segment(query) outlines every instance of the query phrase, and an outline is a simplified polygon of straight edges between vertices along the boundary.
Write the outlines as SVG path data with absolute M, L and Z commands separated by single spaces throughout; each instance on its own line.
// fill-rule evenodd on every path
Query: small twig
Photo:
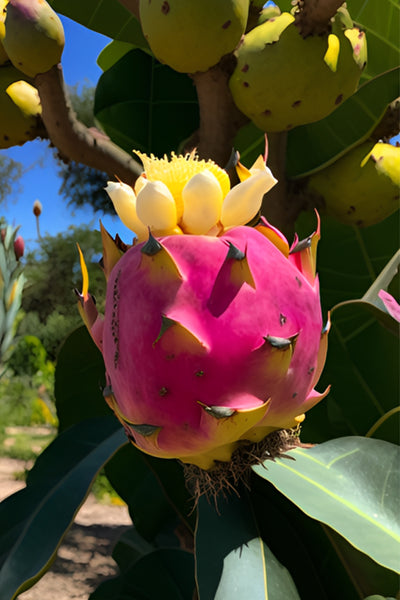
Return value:
M 61 65 L 56 65 L 46 72 L 37 75 L 34 80 L 34 84 L 39 92 L 42 108 L 42 119 L 52 144 L 59 150 L 60 154 L 69 160 L 81 163 L 106 173 L 111 177 L 116 176 L 129 185 L 133 185 L 142 171 L 140 165 L 128 154 L 101 134 L 96 134 L 95 130 L 89 129 L 77 120 L 76 116 L 68 100 L 65 92 Z

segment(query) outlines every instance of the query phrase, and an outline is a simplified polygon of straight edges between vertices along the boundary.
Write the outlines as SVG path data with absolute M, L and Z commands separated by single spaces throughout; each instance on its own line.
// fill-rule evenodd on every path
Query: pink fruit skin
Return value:
M 109 278 L 103 332 L 103 355 L 109 380 L 120 414 L 130 422 L 161 427 L 154 443 L 149 437 L 133 431 L 135 444 L 152 454 L 182 456 L 219 446 L 209 425 L 210 416 L 201 405 L 253 410 L 271 399 L 269 410 L 263 414 L 258 426 L 281 428 L 293 426 L 295 418 L 316 403 L 318 394 L 312 389 L 316 382 L 322 323 L 317 278 L 312 284 L 301 274 L 294 261 L 290 260 L 263 234 L 249 227 L 236 227 L 220 237 L 194 236 L 168 236 L 159 240 L 166 251 L 150 256 L 142 253 L 143 244 L 130 248 L 116 264 Z M 297 335 L 290 364 L 283 367 L 285 352 L 274 347 L 265 337 L 290 338 Z M 230 242 L 247 255 L 245 260 L 226 259 Z M 178 323 L 193 335 L 176 325 L 162 332 L 163 317 Z M 250 278 L 244 275 L 246 258 L 251 274 Z

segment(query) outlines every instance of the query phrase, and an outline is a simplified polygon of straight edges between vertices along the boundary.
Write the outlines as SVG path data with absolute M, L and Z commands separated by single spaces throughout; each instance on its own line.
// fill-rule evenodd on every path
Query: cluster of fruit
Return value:
M 15 145 L 21 145 L 36 138 L 40 130 L 41 105 L 39 95 L 34 83 L 34 77 L 39 73 L 45 72 L 60 61 L 64 45 L 64 32 L 60 19 L 46 2 L 32 2 L 28 0 L 20 0 L 16 3 L 0 0 L 0 148 L 8 148 Z

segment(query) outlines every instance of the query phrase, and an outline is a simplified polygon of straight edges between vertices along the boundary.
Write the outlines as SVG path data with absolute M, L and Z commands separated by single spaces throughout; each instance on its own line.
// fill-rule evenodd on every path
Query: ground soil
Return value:
M 91 592 L 95 590 L 100 582 L 117 574 L 116 565 L 111 556 L 112 549 L 117 539 L 131 524 L 126 506 L 105 505 L 97 502 L 93 495 L 91 494 L 81 508 L 72 526 L 59 549 L 57 557 L 51 568 L 35 586 L 18 596 L 18 600 L 87 600 Z M 15 479 L 15 474 L 22 472 L 28 465 L 23 461 L 7 458 L 0 458 L 0 501 L 11 494 L 24 487 L 24 483 Z

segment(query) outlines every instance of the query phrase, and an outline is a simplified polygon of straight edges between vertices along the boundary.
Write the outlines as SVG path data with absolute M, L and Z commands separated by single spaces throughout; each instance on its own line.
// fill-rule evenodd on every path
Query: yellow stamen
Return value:
M 170 161 L 167 156 L 160 159 L 152 155 L 150 157 L 140 151 L 135 151 L 142 161 L 146 176 L 149 181 L 162 181 L 168 188 L 172 194 L 176 203 L 178 224 L 182 218 L 183 212 L 182 190 L 186 184 L 195 174 L 200 173 L 207 169 L 215 176 L 221 187 L 224 198 L 230 190 L 230 181 L 227 173 L 211 160 L 201 160 L 193 153 L 182 156 L 178 156 L 172 153 Z

